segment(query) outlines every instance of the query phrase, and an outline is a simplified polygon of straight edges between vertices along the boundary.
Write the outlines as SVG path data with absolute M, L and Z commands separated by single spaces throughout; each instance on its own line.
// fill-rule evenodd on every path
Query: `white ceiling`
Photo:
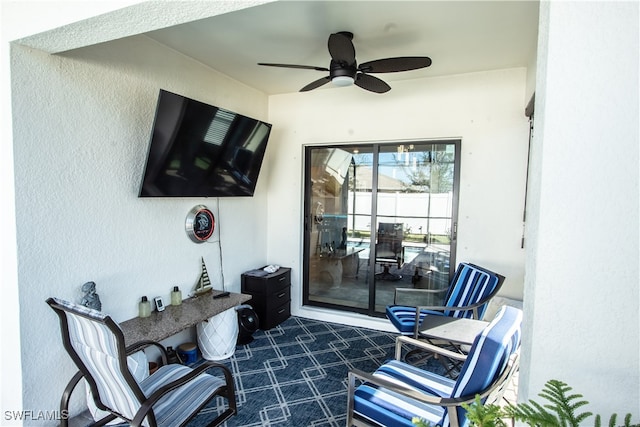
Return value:
M 358 62 L 398 56 L 429 56 L 434 63 L 429 68 L 399 73 L 375 74 L 393 86 L 395 80 L 447 75 L 506 68 L 530 66 L 535 57 L 538 23 L 538 1 L 278 1 L 146 33 L 151 38 L 267 94 L 290 93 L 327 74 L 319 71 L 258 66 L 257 62 L 268 62 L 329 67 L 330 57 L 327 48 L 327 39 L 332 32 L 352 31 Z

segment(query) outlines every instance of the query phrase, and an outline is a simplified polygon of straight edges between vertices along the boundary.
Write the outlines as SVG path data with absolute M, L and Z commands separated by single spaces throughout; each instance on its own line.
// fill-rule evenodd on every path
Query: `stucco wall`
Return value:
M 214 287 L 221 288 L 223 279 L 228 290 L 239 291 L 241 272 L 266 262 L 266 207 L 267 173 L 261 174 L 254 198 L 212 199 L 194 198 L 154 199 L 137 197 L 145 162 L 158 91 L 162 88 L 263 120 L 267 118 L 267 99 L 264 94 L 236 82 L 157 44 L 142 35 L 57 56 L 17 45 L 12 52 L 13 130 L 14 137 L 19 290 L 24 397 L 23 408 L 56 409 L 61 392 L 74 371 L 70 359 L 62 349 L 57 318 L 44 302 L 50 295 L 79 302 L 82 296 L 80 288 L 87 281 L 95 281 L 104 308 L 117 322 L 137 315 L 137 302 L 142 295 L 168 297 L 172 286 L 179 285 L 186 294 L 196 281 L 200 271 L 200 257 L 204 257 Z M 184 230 L 185 217 L 193 205 L 207 204 L 215 213 L 218 221 L 215 236 L 208 244 L 194 244 Z M 268 170 L 269 147 L 264 167 Z
M 446 77 L 394 82 L 392 90 L 382 96 L 366 92 L 357 87 L 323 89 L 312 92 L 270 96 L 269 117 L 276 124 L 278 143 L 272 152 L 274 161 L 271 165 L 269 195 L 278 203 L 269 202 L 269 228 L 279 235 L 268 240 L 268 250 L 270 261 L 293 267 L 294 288 L 292 292 L 295 313 L 336 320 L 335 313 L 300 308 L 301 295 L 303 159 L 303 146 L 307 144 L 447 138 L 462 138 L 461 179 L 458 236 L 458 260 L 471 261 L 495 270 L 507 277 L 501 294 L 521 300 L 524 271 L 524 251 L 521 247 L 522 223 L 528 140 L 528 121 L 524 114 L 526 77 L 526 69 L 510 69 Z M 348 320 L 376 327 L 388 327 L 388 322 L 357 318 Z
M 636 424 L 640 418 L 640 375 L 639 258 L 639 112 L 638 59 L 639 51 L 639 6 L 637 2 L 541 2 L 535 127 L 532 149 L 530 197 L 531 214 L 527 223 L 527 274 L 525 284 L 525 321 L 528 326 L 524 331 L 520 382 L 521 398 L 536 398 L 546 380 L 555 379 L 565 381 L 590 402 L 589 410 L 608 419 L 610 413 L 633 413 Z

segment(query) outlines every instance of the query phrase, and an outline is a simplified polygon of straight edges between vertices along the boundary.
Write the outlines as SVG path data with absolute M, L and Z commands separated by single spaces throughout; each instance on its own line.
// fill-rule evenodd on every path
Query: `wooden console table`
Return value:
M 145 340 L 160 341 L 167 338 L 229 309 L 242 304 L 251 299 L 251 295 L 232 293 L 227 297 L 215 299 L 212 297 L 221 291 L 214 291 L 200 296 L 185 299 L 180 306 L 167 305 L 163 312 L 153 311 L 147 319 L 138 317 L 119 323 L 125 337 L 125 345 L 130 345 Z

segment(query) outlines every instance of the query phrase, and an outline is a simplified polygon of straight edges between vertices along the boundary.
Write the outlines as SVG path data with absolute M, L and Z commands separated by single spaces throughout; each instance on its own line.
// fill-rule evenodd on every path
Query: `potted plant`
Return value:
M 478 395 L 474 403 L 461 405 L 467 410 L 467 418 L 471 426 L 484 427 L 507 427 L 505 420 L 517 421 L 533 427 L 577 427 L 586 425 L 585 421 L 594 415 L 590 412 L 579 412 L 579 408 L 588 404 L 581 394 L 571 393 L 572 388 L 562 381 L 556 380 L 549 380 L 538 395 L 549 402 L 543 405 L 531 399 L 528 403 L 510 404 L 502 407 L 495 404 L 483 405 Z M 417 427 L 427 427 L 431 425 L 420 418 L 415 418 L 411 421 Z M 631 414 L 627 414 L 624 419 L 624 427 L 640 427 L 640 424 L 631 424 Z M 608 426 L 613 427 L 617 425 L 617 413 L 610 416 Z M 601 427 L 601 415 L 595 415 L 594 427 Z

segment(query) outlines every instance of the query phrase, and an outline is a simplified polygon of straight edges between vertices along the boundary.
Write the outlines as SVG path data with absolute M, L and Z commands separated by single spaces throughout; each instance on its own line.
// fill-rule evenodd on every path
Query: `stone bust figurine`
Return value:
M 93 282 L 88 282 L 82 285 L 82 292 L 85 292 L 80 305 L 86 306 L 86 307 L 100 311 L 101 309 L 101 302 L 99 296 L 96 292 L 96 284 Z

